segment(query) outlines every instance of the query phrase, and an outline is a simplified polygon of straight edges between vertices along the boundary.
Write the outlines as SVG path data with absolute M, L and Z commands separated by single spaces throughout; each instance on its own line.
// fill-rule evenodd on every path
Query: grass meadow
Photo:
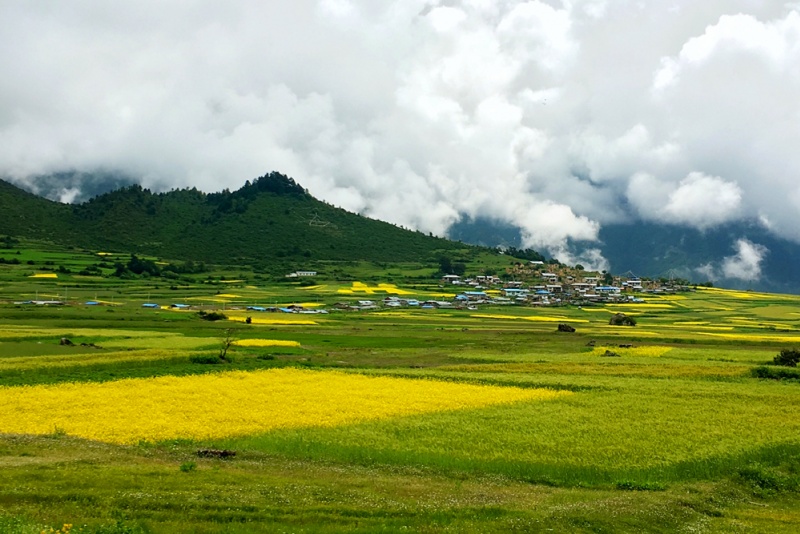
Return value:
M 21 262 L 0 265 L 0 448 L 0 532 L 11 533 L 484 532 L 798 532 L 800 522 L 800 375 L 790 367 L 777 374 L 771 360 L 783 348 L 800 348 L 800 297 L 706 288 L 674 295 L 644 295 L 641 303 L 579 307 L 484 306 L 477 310 L 392 308 L 358 312 L 333 310 L 333 304 L 400 294 L 428 300 L 456 293 L 431 279 L 401 277 L 412 265 L 385 266 L 397 276 L 343 281 L 315 280 L 313 285 L 266 280 L 242 267 L 171 280 L 77 275 L 81 269 L 114 256 L 38 245 L 0 254 Z M 246 306 L 289 306 L 330 309 L 328 314 L 287 314 L 247 311 Z M 636 318 L 636 327 L 609 327 L 608 318 L 620 311 Z M 68 306 L 36 306 L 25 301 L 63 298 Z M 228 320 L 204 321 L 197 310 L 224 312 Z M 575 333 L 556 332 L 558 322 L 573 325 Z M 193 306 L 189 311 L 169 307 L 175 303 Z

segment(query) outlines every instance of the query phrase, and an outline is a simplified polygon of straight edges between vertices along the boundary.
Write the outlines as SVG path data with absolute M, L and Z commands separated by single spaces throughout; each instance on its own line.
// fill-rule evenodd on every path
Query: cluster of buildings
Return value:
M 668 293 L 688 290 L 687 287 L 673 285 L 651 280 L 644 280 L 635 276 L 601 276 L 597 274 L 566 268 L 561 272 L 539 271 L 527 281 L 511 280 L 502 280 L 496 276 L 463 277 L 455 275 L 446 275 L 441 279 L 441 284 L 465 288 L 455 298 L 456 306 L 467 306 L 479 304 L 521 304 L 537 306 L 572 304 L 579 305 L 593 303 L 632 301 L 642 301 L 633 294 L 646 293 Z

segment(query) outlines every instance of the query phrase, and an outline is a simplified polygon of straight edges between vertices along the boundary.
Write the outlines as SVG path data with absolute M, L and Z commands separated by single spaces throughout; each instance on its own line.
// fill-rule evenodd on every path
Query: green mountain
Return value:
M 4 181 L 0 181 L 0 234 L 39 239 L 98 250 L 123 251 L 160 257 L 230 264 L 269 265 L 277 262 L 322 260 L 387 262 L 394 261 L 433 261 L 444 252 L 467 248 L 462 244 L 412 231 L 345 211 L 315 199 L 291 178 L 275 172 L 246 183 L 240 190 L 207 194 L 191 188 L 156 194 L 136 184 L 101 195 L 81 204 L 70 205 L 54 202 L 29 193 Z

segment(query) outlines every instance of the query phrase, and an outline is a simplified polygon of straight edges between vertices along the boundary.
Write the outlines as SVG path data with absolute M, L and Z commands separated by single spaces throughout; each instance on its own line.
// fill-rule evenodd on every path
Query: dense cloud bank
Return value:
M 0 173 L 21 183 L 33 175 L 67 170 L 125 172 L 156 189 L 191 186 L 210 191 L 233 187 L 273 169 L 295 177 L 316 196 L 341 207 L 440 235 L 463 214 L 487 217 L 520 226 L 525 245 L 548 250 L 562 259 L 605 266 L 596 241 L 601 224 L 641 220 L 704 228 L 744 219 L 757 219 L 777 235 L 800 242 L 800 70 L 800 5 L 752 0 L 669 0 L 401 1 L 333 0 L 282 2 L 200 0 L 180 2 L 30 1 L 2 3 L 0 13 L 6 25 L 0 36 Z M 713 272 L 746 278 L 756 276 L 764 249 L 743 240 Z M 584 242 L 582 256 L 576 256 L 571 243 Z

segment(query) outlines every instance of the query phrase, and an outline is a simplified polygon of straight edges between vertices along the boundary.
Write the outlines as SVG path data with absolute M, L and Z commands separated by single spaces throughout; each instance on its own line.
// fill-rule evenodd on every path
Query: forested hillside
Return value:
M 155 193 L 136 185 L 101 195 L 81 204 L 65 205 L 32 195 L 6 182 L 0 182 L 0 206 L 4 214 L 0 229 L 0 234 L 41 239 L 89 248 L 118 250 L 174 258 L 227 263 L 262 264 L 289 259 L 302 260 L 433 261 L 441 252 L 466 247 L 462 244 L 411 231 L 345 211 L 317 200 L 291 178 L 274 171 L 247 183 L 238 190 L 208 194 L 192 189 Z

